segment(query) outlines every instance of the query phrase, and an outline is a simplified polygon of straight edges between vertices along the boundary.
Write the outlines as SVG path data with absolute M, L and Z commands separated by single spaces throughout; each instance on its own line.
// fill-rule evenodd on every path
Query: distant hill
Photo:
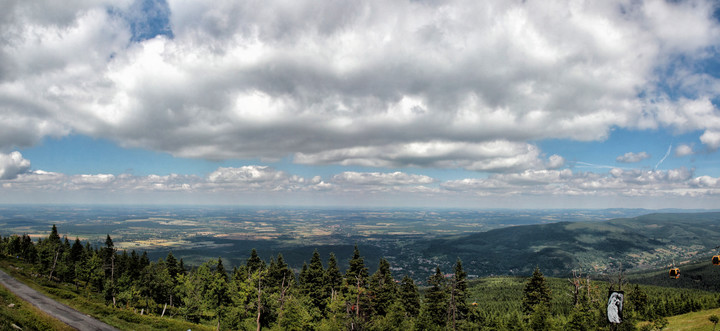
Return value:
M 708 258 L 694 263 L 679 265 L 681 276 L 677 279 L 670 278 L 668 274 L 668 269 L 631 273 L 627 275 L 628 281 L 632 283 L 669 287 L 695 289 L 716 292 L 720 292 L 720 266 L 712 265 Z
M 565 275 L 572 270 L 581 268 L 587 272 L 602 272 L 621 264 L 624 270 L 640 270 L 668 266 L 675 260 L 678 265 L 694 258 L 712 255 L 716 246 L 720 245 L 720 212 L 708 213 L 673 213 L 651 214 L 633 218 L 615 219 L 603 222 L 568 222 L 510 227 L 458 237 L 418 242 L 416 248 L 426 256 L 454 261 L 458 257 L 462 259 L 471 274 L 486 275 L 528 275 L 536 265 L 549 275 Z

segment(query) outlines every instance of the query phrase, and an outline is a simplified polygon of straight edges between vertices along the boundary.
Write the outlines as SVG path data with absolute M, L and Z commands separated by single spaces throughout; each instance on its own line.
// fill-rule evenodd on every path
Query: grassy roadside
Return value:
M 109 307 L 104 304 L 104 300 L 94 293 L 86 296 L 75 291 L 73 287 L 30 278 L 23 271 L 26 267 L 22 262 L 0 257 L 0 268 L 21 282 L 55 300 L 71 307 L 85 314 L 90 315 L 103 322 L 123 330 L 204 330 L 216 330 L 210 326 L 195 324 L 172 318 L 147 315 L 140 315 L 130 310 Z M 29 329 L 48 330 L 63 329 L 50 327 L 36 327 Z M 0 329 L 12 329 L 10 324 L 5 325 L 0 322 Z M 33 306 L 23 301 L 25 305 L 34 308 L 39 314 L 44 314 Z M 0 310 L 0 321 L 6 319 L 2 314 L 3 310 Z M 2 308 L 8 308 L 9 301 Z M 55 320 L 63 326 L 68 326 L 59 321 Z M 3 288 L 8 293 L 14 297 L 10 292 Z M 46 315 L 49 319 L 53 318 Z
M 21 328 L 24 330 L 74 330 L 74 329 L 60 321 L 43 312 L 36 307 L 16 296 L 5 287 L 0 284 L 0 329 L 5 330 L 10 330 L 14 329 L 13 325 Z

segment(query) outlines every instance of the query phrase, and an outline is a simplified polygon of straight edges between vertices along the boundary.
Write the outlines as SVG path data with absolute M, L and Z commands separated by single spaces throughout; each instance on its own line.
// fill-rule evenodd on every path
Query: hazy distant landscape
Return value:
M 372 271 L 380 257 L 386 257 L 397 275 L 407 274 L 421 282 L 438 266 L 447 271 L 458 257 L 464 261 L 470 277 L 493 275 L 527 275 L 538 264 L 550 275 L 563 275 L 574 269 L 581 268 L 589 272 L 600 273 L 621 263 L 628 270 L 665 266 L 674 258 L 680 263 L 699 255 L 712 253 L 720 226 L 718 214 L 665 214 L 661 217 L 651 215 L 633 218 L 654 212 L 640 209 L 566 210 L 354 209 L 278 209 L 211 207 L 101 207 L 55 206 L 5 206 L 0 209 L 0 235 L 27 234 L 35 238 L 45 237 L 54 223 L 69 240 L 77 238 L 101 246 L 108 233 L 118 249 L 146 251 L 152 259 L 165 256 L 170 251 L 190 265 L 198 265 L 210 258 L 222 257 L 230 267 L 244 264 L 251 249 L 256 248 L 263 260 L 282 253 L 289 265 L 297 271 L 316 249 L 325 257 L 333 251 L 342 265 L 351 257 L 354 244 L 358 245 Z

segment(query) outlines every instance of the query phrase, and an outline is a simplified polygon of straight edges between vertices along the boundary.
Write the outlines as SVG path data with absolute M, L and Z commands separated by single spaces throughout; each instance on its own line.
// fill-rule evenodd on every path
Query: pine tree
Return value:
M 396 295 L 396 288 L 394 280 L 391 275 L 390 266 L 387 260 L 381 258 L 379 263 L 378 270 L 370 277 L 369 284 L 369 290 L 371 297 L 371 308 L 374 315 L 385 316 L 389 307 L 394 302 Z
M 183 258 L 181 258 L 179 263 L 178 270 L 178 275 L 186 275 L 187 273 L 186 268 L 185 270 Z
M 627 297 L 631 309 L 634 310 L 640 320 L 644 320 L 649 319 L 648 312 L 648 297 L 646 293 L 636 284 L 632 290 Z
M 55 224 L 53 224 L 50 235 L 49 234 L 48 241 L 52 244 L 60 244 L 60 238 Z
M 308 266 L 306 262 L 304 262 L 298 277 L 299 279 L 299 284 L 300 288 L 304 288 L 308 281 Z
M 450 293 L 449 316 L 453 329 L 456 329 L 456 325 L 457 321 L 462 321 L 466 319 L 469 310 L 467 304 L 467 273 L 463 269 L 461 260 L 458 259 L 455 266 L 455 272 L 451 280 Z
M 71 246 L 69 258 L 72 265 L 73 272 L 73 277 L 76 288 L 76 290 L 78 285 L 76 280 L 79 278 L 80 270 L 82 268 L 83 258 L 83 247 L 79 239 L 80 238 L 76 238 L 72 246 Z
M 339 269 L 336 257 L 333 253 L 330 253 L 328 264 L 325 277 L 326 279 L 326 288 L 325 292 L 330 296 L 331 300 L 334 300 L 340 290 L 342 286 L 343 281 L 343 277 Z
M 549 306 L 546 303 L 542 302 L 533 306 L 533 311 L 530 316 L 530 329 L 535 331 L 553 330 L 553 325 L 550 316 Z
M 349 262 L 349 267 L 345 274 L 345 278 L 347 293 L 347 297 L 350 301 L 351 311 L 354 312 L 354 316 L 351 321 L 352 328 L 356 328 L 356 325 L 363 323 L 362 319 L 366 314 L 367 304 L 365 295 L 366 289 L 365 285 L 368 277 L 368 270 L 364 263 L 364 258 L 361 257 L 357 245 L 354 248 L 353 256 Z
M 264 261 L 259 257 L 255 248 L 254 247 L 251 251 L 251 255 L 248 259 L 246 263 L 247 269 L 248 269 L 248 273 L 251 274 L 257 271 L 265 269 L 266 265 Z
M 346 283 L 351 287 L 356 285 L 357 278 L 361 280 L 361 287 L 368 277 L 368 270 L 364 263 L 364 258 L 360 256 L 359 250 L 356 244 L 354 248 L 353 256 L 349 262 L 349 267 L 345 275 Z
M 147 252 L 143 251 L 142 255 L 140 256 L 139 263 L 139 267 L 142 268 L 149 266 L 150 262 Z
M 425 297 L 426 299 L 426 309 L 428 316 L 429 322 L 436 326 L 445 327 L 447 319 L 448 301 L 448 294 L 446 281 L 439 267 L 436 267 L 436 271 L 435 274 L 431 275 L 428 280 L 428 284 L 431 286 L 428 290 Z
M 273 288 L 275 290 L 282 290 L 282 288 L 286 288 L 295 281 L 294 274 L 285 261 L 281 253 L 277 255 L 277 260 L 271 260 L 271 264 L 268 270 L 268 275 L 267 280 L 268 286 Z
M 228 276 L 223 264 L 222 259 L 220 256 L 218 259 L 218 263 L 216 268 L 216 272 L 218 276 L 224 280 L 226 283 L 228 280 Z
M 325 286 L 325 271 L 318 251 L 315 250 L 311 259 L 310 263 L 307 268 L 302 286 L 303 292 L 308 295 L 311 300 L 313 305 L 321 311 L 323 311 L 325 307 L 325 300 L 327 297 L 324 292 Z
M 420 310 L 420 296 L 417 287 L 414 282 L 412 278 L 407 275 L 405 275 L 402 280 L 401 283 L 398 296 L 402 306 L 405 311 L 407 317 L 417 317 Z
M 523 306 L 523 312 L 528 315 L 534 312 L 538 304 L 550 305 L 550 291 L 543 274 L 540 271 L 538 267 L 536 267 L 531 278 L 529 280 L 524 289 Z
M 179 272 L 178 262 L 172 253 L 173 252 L 169 252 L 166 258 L 166 261 L 168 272 L 172 278 L 172 279 L 176 279 Z

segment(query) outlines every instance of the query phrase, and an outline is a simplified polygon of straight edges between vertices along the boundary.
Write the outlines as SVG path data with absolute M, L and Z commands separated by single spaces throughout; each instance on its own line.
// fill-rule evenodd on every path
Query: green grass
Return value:
M 713 331 L 713 324 L 708 319 L 709 316 L 714 314 L 720 316 L 720 309 L 712 309 L 684 314 L 671 317 L 668 318 L 669 326 L 663 330 L 672 331 Z M 720 325 L 715 329 L 720 331 Z
M 48 315 L 29 303 L 19 298 L 2 285 L 0 285 L 0 329 L 5 330 L 13 330 L 13 324 L 25 330 L 74 330 L 74 329 L 60 321 Z

